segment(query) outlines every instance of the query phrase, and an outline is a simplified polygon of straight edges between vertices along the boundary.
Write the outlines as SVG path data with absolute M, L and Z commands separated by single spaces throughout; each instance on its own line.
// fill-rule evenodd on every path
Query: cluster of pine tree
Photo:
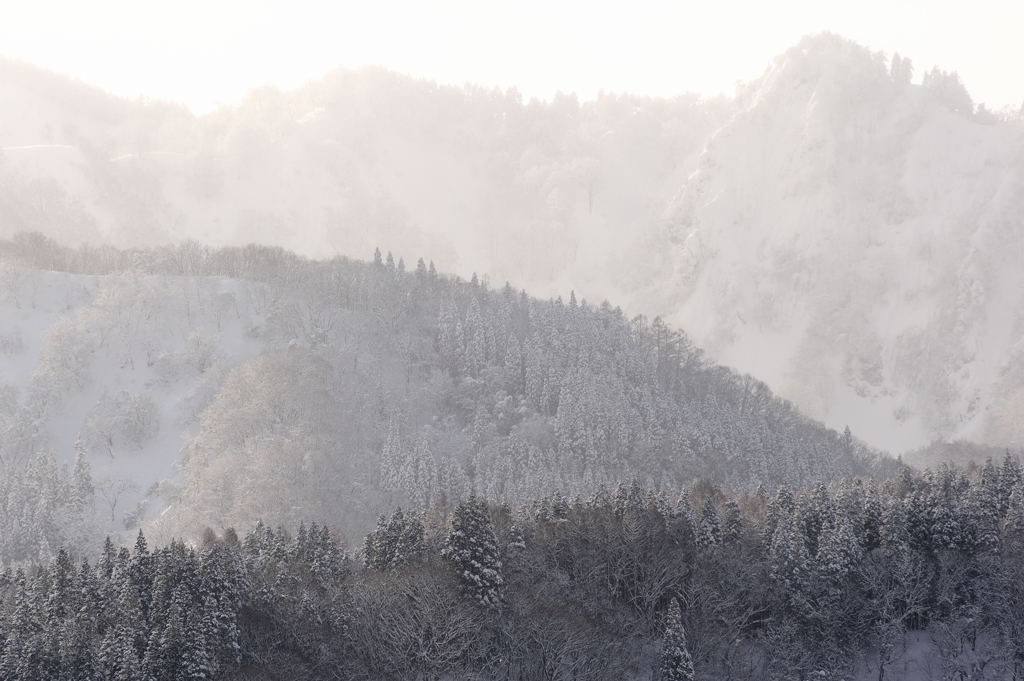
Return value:
M 115 549 L 109 538 L 94 566 L 85 558 L 77 566 L 66 550 L 60 549 L 52 563 L 8 569 L 0 577 L 0 643 L 0 679 L 127 679 L 166 680 L 223 678 L 239 670 L 243 661 L 258 663 L 261 652 L 264 617 L 288 621 L 299 628 L 272 631 L 298 647 L 315 644 L 303 637 L 330 587 L 343 580 L 348 562 L 325 527 L 301 528 L 292 542 L 259 525 L 242 544 L 231 529 L 218 541 L 208 534 L 200 550 L 178 541 L 151 553 L 141 531 L 133 549 Z
M 917 648 L 943 678 L 1019 678 L 1024 658 L 1024 482 L 1020 465 L 1008 456 L 1001 466 L 916 472 L 906 468 L 880 486 L 857 478 L 769 494 L 762 488 L 736 496 L 708 483 L 695 484 L 675 499 L 634 482 L 582 499 L 553 494 L 516 510 L 470 498 L 446 512 L 437 504 L 426 513 L 398 510 L 373 530 L 352 559 L 324 526 L 300 527 L 296 536 L 260 525 L 241 542 L 231 530 L 219 538 L 209 531 L 198 549 L 176 542 L 151 554 L 141 536 L 132 552 L 105 547 L 98 564 L 75 566 L 63 550 L 52 563 L 5 571 L 0 582 L 0 677 L 14 679 L 351 678 L 626 679 L 799 678 L 846 679 L 865 672 L 881 679 L 905 667 Z
M 52 557 L 59 547 L 68 547 L 76 553 L 88 552 L 94 548 L 92 544 L 102 538 L 95 510 L 95 489 L 87 459 L 80 454 L 76 457 L 72 470 L 58 464 L 53 451 L 42 451 L 28 461 L 24 469 L 6 470 L 0 477 L 0 564 L 5 563 L 33 561 L 41 556 Z

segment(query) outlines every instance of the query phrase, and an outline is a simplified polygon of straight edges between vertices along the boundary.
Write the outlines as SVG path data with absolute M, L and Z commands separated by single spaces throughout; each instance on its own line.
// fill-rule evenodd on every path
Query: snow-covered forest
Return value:
M 634 482 L 570 500 L 558 492 L 524 505 L 490 505 L 469 496 L 447 516 L 436 506 L 425 513 L 401 508 L 384 517 L 353 555 L 326 526 L 300 525 L 294 533 L 260 524 L 242 537 L 231 527 L 219 535 L 209 529 L 195 546 L 177 542 L 152 550 L 141 532 L 131 550 L 106 543 L 95 560 L 77 561 L 63 549 L 51 561 L 0 573 L 0 676 L 21 679 L 347 678 L 602 679 L 614 678 L 729 679 L 821 678 L 826 679 L 1017 679 L 1024 648 L 1024 491 L 1020 464 L 1008 457 L 964 473 L 945 467 L 919 475 L 904 467 L 881 486 L 847 478 L 833 485 L 733 495 L 703 482 L 674 498 Z
M 825 33 L 805 38 L 732 96 L 655 98 L 603 92 L 591 102 L 564 93 L 542 102 L 510 90 L 444 86 L 377 68 L 339 69 L 287 92 L 266 86 L 202 116 L 169 102 L 124 97 L 0 56 L 0 679 L 638 679 L 1024 679 L 1024 364 L 1024 109 L 991 110 L 973 100 L 959 76 Z
M 761 484 L 806 484 L 854 475 L 883 475 L 895 465 L 891 459 L 804 417 L 759 382 L 711 363 L 677 329 L 583 300 L 540 300 L 514 290 L 441 275 L 421 258 L 412 268 L 389 253 L 370 262 L 309 260 L 282 250 L 256 246 L 210 250 L 194 242 L 153 250 L 69 249 L 35 234 L 0 243 L 8 279 L 4 335 L 17 341 L 4 356 L 3 487 L 1 558 L 6 561 L 42 560 L 64 545 L 77 557 L 95 550 L 101 532 L 145 527 L 152 537 L 197 536 L 204 527 L 246 527 L 257 519 L 294 528 L 302 521 L 326 522 L 349 537 L 360 538 L 381 510 L 396 504 L 423 511 L 442 497 L 454 503 L 474 493 L 495 503 L 521 504 L 554 492 L 588 496 L 634 476 L 673 495 L 699 479 L 741 490 Z

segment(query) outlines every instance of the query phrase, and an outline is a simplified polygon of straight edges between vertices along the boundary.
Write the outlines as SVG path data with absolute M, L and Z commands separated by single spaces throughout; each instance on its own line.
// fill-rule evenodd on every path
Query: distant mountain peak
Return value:
M 761 377 L 812 414 L 838 427 L 849 421 L 877 445 L 916 447 L 933 438 L 966 437 L 1009 444 L 1018 436 L 1000 414 L 1011 387 L 1005 381 L 1011 349 L 1022 339 L 1014 312 L 1020 305 L 1024 133 L 1018 124 L 992 124 L 991 115 L 974 114 L 970 98 L 956 74 L 932 70 L 921 85 L 909 84 L 905 65 L 829 33 L 809 37 L 783 55 L 739 97 L 743 103 L 735 117 L 709 139 L 695 173 L 685 182 L 668 211 L 668 232 L 673 235 L 678 320 L 715 358 Z

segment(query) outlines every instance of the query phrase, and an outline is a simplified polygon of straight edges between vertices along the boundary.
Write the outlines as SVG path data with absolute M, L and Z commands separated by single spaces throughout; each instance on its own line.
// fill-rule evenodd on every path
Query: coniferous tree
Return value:
M 396 417 L 391 417 L 381 456 L 381 468 L 380 485 L 382 490 L 389 491 L 394 491 L 402 488 L 402 474 L 406 467 L 406 456 Z
M 862 550 L 853 529 L 845 518 L 838 518 L 825 526 L 820 537 L 817 558 L 818 567 L 834 586 L 843 583 L 860 562 L 862 555 Z
M 84 451 L 84 446 L 79 439 L 75 444 L 76 453 L 71 481 L 73 504 L 80 511 L 92 506 L 95 489 L 92 481 L 90 465 Z
M 153 557 L 150 553 L 142 530 L 140 530 L 136 540 L 134 551 L 129 561 L 127 574 L 128 582 L 127 587 L 133 592 L 140 608 L 140 615 L 143 623 L 148 625 L 150 621 L 150 609 L 152 602 L 152 590 L 154 577 L 153 564 Z
M 465 349 L 460 373 L 464 376 L 472 378 L 478 378 L 486 365 L 487 361 L 486 350 L 486 332 L 478 299 L 475 295 L 471 300 L 462 327 L 465 340 Z
M 1018 460 L 1010 454 L 1008 449 L 1005 454 L 1003 462 L 999 470 L 998 479 L 998 498 L 1000 513 L 1000 517 L 1005 517 L 1008 511 L 1010 497 L 1015 489 L 1017 489 L 1024 481 L 1024 473 Z
M 907 539 L 911 548 L 918 551 L 929 551 L 932 547 L 932 520 L 934 516 L 930 511 L 921 492 L 916 491 L 903 501 L 902 517 Z
M 116 619 L 108 629 L 100 647 L 100 660 L 109 677 L 118 681 L 134 681 L 142 678 L 141 662 L 148 642 L 148 636 L 137 591 L 126 574 L 122 576 L 119 570 L 116 574 L 121 586 L 117 601 Z
M 421 437 L 415 445 L 412 454 L 408 462 L 408 482 L 406 486 L 414 508 L 423 511 L 429 507 L 438 493 L 438 472 L 435 458 L 428 437 Z
M 684 628 L 682 622 L 681 610 L 677 599 L 673 598 L 670 603 L 663 637 L 661 675 L 662 681 L 694 681 L 695 673 L 692 660 L 687 647 Z
M 809 498 L 801 499 L 800 510 L 804 532 L 808 542 L 808 549 L 811 555 L 816 555 L 818 548 L 819 538 L 825 526 L 833 522 L 835 517 L 835 510 L 828 490 L 821 481 L 817 481 Z
M 923 521 L 928 529 L 927 533 L 930 538 L 932 549 L 936 551 L 944 549 L 959 549 L 970 542 L 971 530 L 969 523 L 969 515 L 963 512 L 955 497 L 950 494 L 944 494 L 938 489 L 924 498 L 924 510 Z
M 1002 525 L 1002 535 L 1004 543 L 1019 550 L 1024 547 L 1024 487 L 1018 485 L 1011 494 L 1008 503 L 1007 513 Z
M 673 514 L 674 519 L 677 521 L 676 525 L 690 545 L 694 545 L 698 526 L 694 515 L 692 506 L 688 492 L 684 490 L 677 499 Z
M 425 549 L 424 541 L 425 529 L 421 515 L 411 510 L 404 513 L 398 508 L 393 517 L 393 522 L 389 523 L 388 529 L 389 541 L 393 541 L 394 551 L 389 566 L 392 569 L 413 565 L 419 561 Z
M 988 480 L 983 476 L 981 482 L 972 487 L 968 496 L 964 521 L 967 526 L 963 531 L 961 548 L 976 551 L 998 550 L 1001 542 L 1001 518 L 997 475 L 993 466 Z
M 46 678 L 47 664 L 43 640 L 44 626 L 41 616 L 42 610 L 38 592 L 34 584 L 27 581 L 23 570 L 19 568 L 14 579 L 14 599 L 13 610 L 9 622 L 5 628 L 5 637 L 2 654 L 0 658 L 0 678 L 9 679 L 42 680 Z
M 468 596 L 487 608 L 496 608 L 500 605 L 503 581 L 499 547 L 486 503 L 472 495 L 467 500 L 457 506 L 453 512 L 450 529 L 441 555 L 453 569 Z
M 783 516 L 775 532 L 768 557 L 771 578 L 780 586 L 784 595 L 792 604 L 803 604 L 811 577 L 811 562 L 807 547 L 807 542 L 801 526 L 794 518 Z
M 237 616 L 243 601 L 244 578 L 242 572 L 244 568 L 238 563 L 232 550 L 218 542 L 204 551 L 200 559 L 201 580 L 196 600 L 202 607 L 201 619 L 202 633 L 209 652 L 207 664 L 214 674 L 231 669 L 240 662 L 240 649 Z
M 506 554 L 511 560 L 520 555 L 526 549 L 526 545 L 524 533 L 521 524 L 517 522 L 510 526 L 508 536 L 508 542 L 506 546 Z
M 783 520 L 792 518 L 796 508 L 796 503 L 792 492 L 788 485 L 784 484 L 779 487 L 774 499 L 769 504 L 763 528 L 763 538 L 766 547 L 770 547 L 774 540 L 774 535 L 777 527 Z
M 910 541 L 909 534 L 906 527 L 905 508 L 903 501 L 897 497 L 892 497 L 887 500 L 882 513 L 880 528 L 880 546 L 887 551 L 895 551 L 905 547 L 909 547 Z
M 363 561 L 365 567 L 381 571 L 397 569 L 418 563 L 425 549 L 424 539 L 425 529 L 421 515 L 412 511 L 404 511 L 399 506 L 388 519 L 383 514 L 379 517 L 376 529 L 365 537 L 363 549 Z
M 863 506 L 860 540 L 863 550 L 867 552 L 878 548 L 881 544 L 883 509 L 876 488 L 871 485 L 865 494 Z
M 87 561 L 83 559 L 78 575 L 76 584 L 78 595 L 75 612 L 70 613 L 62 625 L 60 643 L 61 677 L 69 679 L 98 679 L 102 673 L 98 658 L 99 626 L 103 613 L 103 603 L 95 573 Z
M 173 681 L 178 678 L 187 678 L 183 664 L 186 652 L 186 647 L 195 643 L 194 641 L 187 641 L 183 615 L 179 602 L 172 602 L 165 613 L 160 613 L 161 619 L 155 623 L 148 644 L 145 656 L 142 661 L 142 668 L 146 676 L 155 681 Z
M 722 521 L 722 541 L 726 544 L 736 544 L 743 538 L 743 520 L 741 510 L 738 502 L 734 499 L 729 499 L 723 504 L 724 510 Z
M 699 546 L 706 548 L 718 546 L 722 543 L 722 529 L 720 520 L 713 500 L 709 495 L 705 500 L 700 523 L 696 537 L 696 541 Z
M 365 567 L 378 570 L 385 570 L 390 562 L 390 558 L 385 541 L 387 533 L 388 522 L 385 514 L 380 514 L 377 521 L 376 529 L 366 535 L 362 550 L 363 563 Z

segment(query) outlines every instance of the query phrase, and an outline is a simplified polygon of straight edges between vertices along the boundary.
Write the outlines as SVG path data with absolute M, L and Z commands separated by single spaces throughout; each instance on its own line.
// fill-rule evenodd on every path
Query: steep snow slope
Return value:
M 919 87 L 888 68 L 884 56 L 829 35 L 809 38 L 777 59 L 774 66 L 744 94 L 743 110 L 709 140 L 697 170 L 674 200 L 669 219 L 675 269 L 672 280 L 656 288 L 664 306 L 676 308 L 674 319 L 718 360 L 758 376 L 810 414 L 839 429 L 846 423 L 873 444 L 901 452 L 935 438 L 970 438 L 1004 445 L 1024 440 L 1020 417 L 1024 402 L 1024 186 L 1024 128 L 970 112 L 970 99 L 954 77 L 932 72 Z

